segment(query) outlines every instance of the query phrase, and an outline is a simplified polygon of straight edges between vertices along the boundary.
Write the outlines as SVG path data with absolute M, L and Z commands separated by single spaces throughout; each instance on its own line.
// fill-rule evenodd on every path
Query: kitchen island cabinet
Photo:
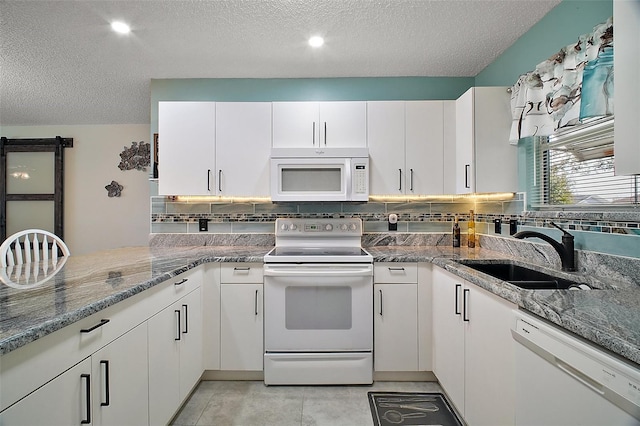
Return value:
M 341 148 L 366 147 L 367 141 L 366 134 L 367 119 L 366 102 L 352 102 L 273 102 L 273 148 Z
M 433 267 L 433 323 L 434 373 L 453 403 L 470 425 L 509 425 L 515 423 L 515 371 L 514 342 L 511 336 L 512 311 L 516 306 L 438 267 Z
M 198 382 L 203 371 L 202 364 L 203 345 L 201 296 L 202 268 L 196 268 L 174 283 L 173 286 L 187 286 L 183 292 L 188 292 L 148 320 L 149 390 L 149 421 L 151 425 L 167 423 Z

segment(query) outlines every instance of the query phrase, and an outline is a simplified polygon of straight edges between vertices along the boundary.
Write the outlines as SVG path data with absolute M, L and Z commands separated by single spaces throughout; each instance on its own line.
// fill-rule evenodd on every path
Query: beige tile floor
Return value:
M 367 391 L 430 392 L 442 392 L 440 386 L 435 382 L 377 382 L 370 386 L 266 386 L 261 381 L 202 381 L 176 416 L 171 424 L 175 426 L 220 426 L 235 425 L 250 426 L 269 425 L 286 426 L 290 425 L 303 426 L 371 426 L 373 423 L 367 396 Z

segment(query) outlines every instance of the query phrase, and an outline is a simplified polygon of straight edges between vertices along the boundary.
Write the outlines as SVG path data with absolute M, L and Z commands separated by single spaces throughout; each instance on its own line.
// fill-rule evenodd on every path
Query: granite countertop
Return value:
M 7 353 L 201 264 L 208 262 L 261 262 L 271 246 L 187 246 L 183 247 L 135 247 L 109 250 L 81 256 L 71 256 L 60 272 L 51 280 L 39 287 L 28 289 L 17 289 L 0 284 L 0 355 Z M 585 282 L 604 289 L 579 291 L 567 290 L 524 290 L 490 277 L 458 263 L 457 259 L 475 259 L 488 262 L 506 258 L 519 263 L 517 258 L 484 248 L 471 249 L 442 246 L 384 246 L 380 247 L 366 247 L 376 262 L 431 262 L 507 300 L 619 355 L 640 365 L 640 287 L 577 275 Z
M 0 355 L 7 353 L 149 288 L 204 262 L 260 262 L 271 247 L 265 246 L 252 247 L 242 246 L 210 247 L 199 246 L 165 248 L 133 247 L 102 251 L 86 255 L 68 257 L 64 266 L 52 279 L 38 287 L 23 289 L 12 288 L 0 282 Z
M 536 269 L 542 270 L 546 269 L 554 274 L 570 276 L 577 281 L 589 284 L 599 290 L 526 290 L 489 276 L 456 262 L 461 259 L 475 259 L 489 263 L 498 259 L 507 259 L 517 264 L 528 265 L 521 258 L 510 256 L 504 253 L 485 249 L 450 248 L 441 246 L 429 247 L 403 246 L 399 247 L 367 247 L 376 262 L 390 261 L 405 262 L 431 262 L 470 282 L 515 304 L 519 307 L 539 316 L 636 364 L 640 363 L 640 287 L 622 282 L 574 273 L 566 273 L 536 265 Z

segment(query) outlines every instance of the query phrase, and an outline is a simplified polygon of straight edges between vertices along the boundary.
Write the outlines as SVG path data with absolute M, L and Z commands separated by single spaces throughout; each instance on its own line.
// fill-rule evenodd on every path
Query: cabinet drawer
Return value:
M 221 265 L 221 283 L 263 283 L 263 265 L 259 263 L 232 263 Z
M 381 262 L 383 263 L 374 263 L 374 283 L 417 283 L 417 263 Z

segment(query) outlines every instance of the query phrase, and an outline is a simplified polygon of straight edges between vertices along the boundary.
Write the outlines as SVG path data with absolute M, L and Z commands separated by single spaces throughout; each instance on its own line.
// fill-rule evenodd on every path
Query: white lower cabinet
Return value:
M 378 372 L 385 371 L 418 371 L 418 330 L 417 263 L 380 263 L 374 265 L 374 370 Z
M 198 381 L 202 373 L 202 320 L 200 288 L 197 288 L 148 320 L 149 388 L 149 425 L 167 424 L 183 401 Z
M 100 350 L 91 356 L 92 406 L 92 420 L 94 425 L 135 426 L 148 424 L 148 364 L 147 341 L 147 322 L 139 325 Z
M 90 423 L 92 420 L 90 416 L 91 406 L 91 381 L 90 376 L 92 359 L 88 358 L 81 362 L 38 389 L 27 397 L 21 400 L 0 414 L 0 425 L 13 426 L 56 426 L 79 425 L 85 422 Z
M 510 331 L 512 311 L 517 306 L 438 267 L 433 266 L 433 371 L 450 399 L 469 425 L 512 425 L 515 421 L 514 403 L 515 381 L 514 346 Z
M 241 283 L 229 284 L 222 282 L 221 287 L 221 304 L 220 308 L 221 320 L 221 347 L 220 360 L 221 370 L 242 371 L 262 371 L 264 351 L 263 344 L 263 285 L 259 283 Z

